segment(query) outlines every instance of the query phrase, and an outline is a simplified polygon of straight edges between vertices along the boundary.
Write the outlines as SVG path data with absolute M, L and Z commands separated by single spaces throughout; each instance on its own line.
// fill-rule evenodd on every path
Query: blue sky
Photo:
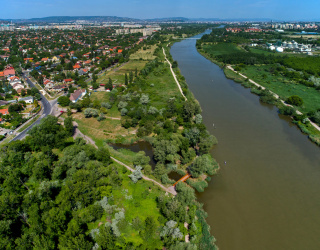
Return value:
M 192 0 L 102 0 L 0 0 L 1 5 L 0 14 L 0 19 L 17 18 L 25 18 L 55 16 L 114 16 L 138 18 L 172 17 L 205 18 L 269 18 L 281 20 L 319 20 L 320 0 L 314 0 L 301 1 L 293 0 Z

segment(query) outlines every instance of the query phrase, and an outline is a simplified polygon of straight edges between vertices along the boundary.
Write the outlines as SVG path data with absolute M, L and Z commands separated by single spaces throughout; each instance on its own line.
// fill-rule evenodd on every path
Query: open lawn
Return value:
M 148 61 L 142 61 L 137 60 L 133 61 L 130 61 L 119 67 L 115 68 L 100 75 L 97 81 L 100 84 L 106 83 L 110 80 L 108 79 L 111 78 L 114 84 L 124 84 L 125 80 L 125 76 L 123 76 L 127 73 L 128 75 L 131 71 L 132 72 L 134 73 L 137 68 L 138 72 L 140 70 L 144 67 L 147 62 Z
M 296 57 L 306 57 L 306 55 L 305 54 L 295 53 L 287 53 L 285 52 L 281 53 L 274 51 L 269 51 L 257 48 L 250 48 L 250 52 L 258 54 L 263 54 L 267 56 L 268 55 L 279 56 L 279 57 L 283 56 Z
M 143 47 L 146 48 L 145 50 L 142 48 L 138 51 L 130 56 L 130 60 L 152 60 L 156 58 L 156 56 L 154 56 L 154 52 L 157 47 L 157 45 L 153 45 L 151 46 Z
M 224 54 L 228 54 L 240 52 L 244 51 L 237 46 L 237 45 L 229 43 L 219 43 L 217 44 L 209 44 L 203 45 L 203 47 L 204 51 L 212 56 L 215 56 Z
M 303 113 L 320 109 L 320 92 L 312 87 L 308 87 L 304 85 L 295 83 L 280 75 L 277 76 L 273 75 L 267 70 L 269 66 L 265 65 L 260 66 L 248 66 L 241 70 L 241 74 L 242 73 L 258 83 L 263 86 L 269 89 L 280 96 L 282 100 L 286 100 L 289 96 L 296 95 L 300 96 L 303 99 L 304 103 L 302 107 L 296 107 Z
M 104 91 L 101 91 L 97 92 L 91 92 L 91 94 L 90 98 L 92 101 L 97 100 L 99 100 L 101 102 L 108 102 L 109 100 L 109 92 Z
M 139 71 L 145 66 L 148 61 L 155 59 L 154 52 L 157 46 L 153 45 L 151 46 L 146 47 L 146 51 L 142 48 L 138 51 L 130 56 L 130 61 L 126 63 L 119 67 L 111 69 L 111 70 L 104 73 L 100 75 L 97 81 L 99 84 L 107 83 L 110 77 L 112 79 L 114 84 L 124 84 L 125 80 L 125 73 L 129 74 L 130 72 L 134 73 L 136 69 Z
M 113 120 L 109 118 L 99 122 L 96 118 L 85 118 L 84 113 L 78 113 L 73 115 L 73 119 L 78 123 L 79 128 L 82 133 L 92 138 L 96 142 L 97 146 L 103 146 L 104 141 L 108 139 L 111 140 L 119 140 L 124 139 L 128 140 L 135 139 L 135 133 L 134 135 L 135 130 L 134 128 L 126 129 L 121 126 L 121 120 Z
M 157 108 L 163 108 L 165 104 L 165 100 L 172 97 L 180 98 L 181 96 L 177 85 L 174 80 L 169 67 L 169 64 L 165 63 L 165 64 L 157 68 L 151 73 L 147 76 L 146 81 L 148 84 L 146 88 L 144 88 L 143 92 L 149 95 L 152 105 Z

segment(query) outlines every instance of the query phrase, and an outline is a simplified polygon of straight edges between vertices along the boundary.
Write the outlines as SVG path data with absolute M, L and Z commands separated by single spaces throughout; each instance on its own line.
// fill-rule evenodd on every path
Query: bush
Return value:
M 293 105 L 297 106 L 301 106 L 303 103 L 302 97 L 301 99 L 299 96 L 295 95 L 292 96 L 290 96 L 286 101 L 287 103 Z
M 188 178 L 187 183 L 194 188 L 199 192 L 203 192 L 204 190 L 208 185 L 209 184 L 205 181 L 204 180 L 200 181 L 192 181 L 190 178 L 189 180 Z
M 320 124 L 320 111 L 318 111 L 313 114 L 315 115 L 312 115 L 311 119 L 315 122 L 319 124 Z
M 295 112 L 294 108 L 293 108 L 289 106 L 284 106 L 279 108 L 279 113 L 285 115 L 291 116 L 295 114 Z
M 108 108 L 106 109 L 111 109 L 112 107 L 112 105 L 111 104 L 107 102 L 106 104 L 106 102 L 102 102 L 101 105 L 101 107 Z
M 188 170 L 192 176 L 193 177 L 197 178 L 198 177 L 203 173 L 211 175 L 214 173 L 214 163 L 212 158 L 211 155 L 207 154 L 205 155 L 199 156 L 189 168 Z
M 140 166 L 136 166 L 135 170 L 133 171 L 131 175 L 129 175 L 129 176 L 134 183 L 135 183 L 140 179 L 141 179 L 143 175 L 142 174 L 141 169 L 142 171 L 142 167 Z
M 99 114 L 98 110 L 90 108 L 86 108 L 84 111 L 84 114 L 86 118 L 93 117 L 97 117 Z

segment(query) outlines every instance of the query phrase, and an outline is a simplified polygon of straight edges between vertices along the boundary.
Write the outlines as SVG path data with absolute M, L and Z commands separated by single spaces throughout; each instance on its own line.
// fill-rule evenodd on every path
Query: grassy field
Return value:
M 281 57 L 281 56 L 298 57 L 306 57 L 306 55 L 305 54 L 291 53 L 285 53 L 287 52 L 280 53 L 273 51 L 267 51 L 262 49 L 256 48 L 250 48 L 250 52 L 258 54 L 270 55 L 277 56 Z
M 260 66 L 248 66 L 240 71 L 251 79 L 257 82 L 261 85 L 269 89 L 280 96 L 282 100 L 286 100 L 289 96 L 296 95 L 300 96 L 304 102 L 303 106 L 297 108 L 302 112 L 306 112 L 313 111 L 320 108 L 320 92 L 314 88 L 305 86 L 306 85 L 297 84 L 280 75 L 277 76 L 273 75 L 267 70 L 269 66 L 265 65 Z
M 100 92 L 92 92 L 92 93 L 90 97 L 90 98 L 92 101 L 97 100 L 99 100 L 101 102 L 108 102 L 109 100 L 109 92 L 102 91 Z
M 132 72 L 134 73 L 137 68 L 138 72 L 140 70 L 144 67 L 147 62 L 148 61 L 129 61 L 129 62 L 124 64 L 124 65 L 117 68 L 115 68 L 100 75 L 97 81 L 98 83 L 103 84 L 107 83 L 109 80 L 109 78 L 111 78 L 114 84 L 124 84 L 125 80 L 125 76 L 123 76 L 127 73 L 128 75 L 131 71 Z
M 180 98 L 181 96 L 177 84 L 176 84 L 172 75 L 168 64 L 167 63 L 155 70 L 155 71 L 148 75 L 146 81 L 151 84 L 145 89 L 144 90 L 145 93 L 149 95 L 152 105 L 157 108 L 161 108 L 164 107 L 165 102 L 163 102 L 169 98 L 174 97 Z
M 84 113 L 78 113 L 73 115 L 73 119 L 78 123 L 79 128 L 82 133 L 92 138 L 96 143 L 98 147 L 103 146 L 105 140 L 109 139 L 110 140 L 132 140 L 134 141 L 136 137 L 134 128 L 126 129 L 121 126 L 121 120 L 114 120 L 107 118 L 104 120 L 99 122 L 96 118 L 85 118 Z
M 105 72 L 104 74 L 100 75 L 97 81 L 99 84 L 107 83 L 110 77 L 112 79 L 114 84 L 124 84 L 125 80 L 125 73 L 129 74 L 131 72 L 135 72 L 136 68 L 139 71 L 145 66 L 148 61 L 155 59 L 154 52 L 155 48 L 156 50 L 156 45 L 152 45 L 154 46 L 150 46 L 145 50 L 142 48 L 138 51 L 130 56 L 130 61 L 126 63 L 122 66 L 115 68 L 110 71 Z
M 155 50 L 157 46 L 158 45 L 154 45 L 146 47 L 146 50 L 143 49 L 143 48 L 138 51 L 130 56 L 130 60 L 152 60 L 156 58 L 157 57 L 153 55 Z
M 225 54 L 229 54 L 233 53 L 242 52 L 243 50 L 238 47 L 237 46 L 237 45 L 229 43 L 220 43 L 216 44 L 211 44 L 203 45 L 203 49 L 204 51 L 212 56 L 215 56 Z

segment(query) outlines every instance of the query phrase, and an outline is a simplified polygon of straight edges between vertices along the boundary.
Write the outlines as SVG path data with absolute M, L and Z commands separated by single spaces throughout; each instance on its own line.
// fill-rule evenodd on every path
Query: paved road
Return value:
M 42 114 L 37 121 L 36 121 L 22 132 L 10 141 L 14 141 L 23 139 L 27 134 L 27 133 L 31 128 L 40 123 L 41 119 L 47 116 L 51 113 L 52 107 L 57 101 L 57 100 L 52 101 L 51 105 L 50 102 L 40 93 L 41 98 L 41 102 L 43 109 L 43 110 Z M 30 87 L 36 87 L 32 81 L 23 73 L 23 78 L 26 79 Z

